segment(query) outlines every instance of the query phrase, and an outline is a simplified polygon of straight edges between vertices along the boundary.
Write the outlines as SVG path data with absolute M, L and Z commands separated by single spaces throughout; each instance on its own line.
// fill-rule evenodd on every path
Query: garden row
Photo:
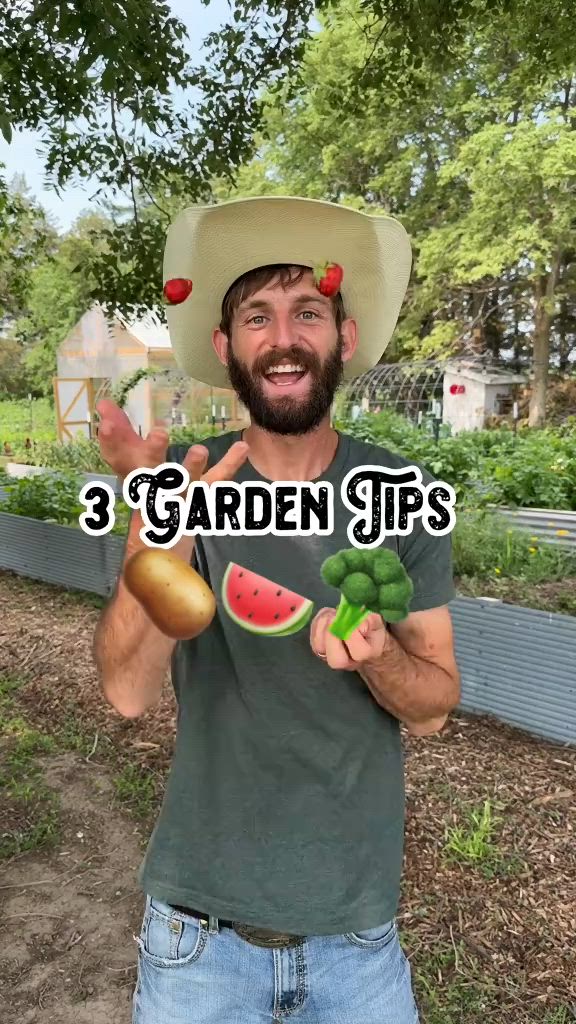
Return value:
M 437 479 L 442 479 L 455 489 L 459 504 L 474 508 L 491 505 L 576 511 L 576 417 L 569 418 L 562 427 L 543 429 L 521 429 L 516 433 L 508 428 L 463 432 L 451 437 L 443 426 L 437 442 L 428 429 L 419 428 L 401 415 L 386 410 L 377 414 L 365 414 L 355 421 L 343 420 L 340 425 L 342 429 L 364 440 L 381 445 L 426 468 Z
M 474 712 L 495 714 L 498 718 L 549 739 L 576 744 L 576 709 L 573 655 L 576 648 L 576 550 L 546 543 L 512 528 L 489 510 L 461 512 L 453 536 L 454 564 L 459 596 L 451 606 L 463 686 L 462 709 Z M 117 518 L 112 534 L 90 538 L 79 528 L 78 517 L 85 509 L 77 500 L 84 479 L 77 474 L 62 472 L 33 475 L 4 485 L 0 516 L 0 567 L 34 579 L 108 596 L 112 593 L 122 561 L 129 509 L 117 498 Z
M 507 428 L 465 432 L 450 437 L 446 427 L 442 425 L 438 441 L 434 437 L 426 420 L 420 428 L 396 412 L 385 410 L 379 413 L 367 413 L 354 420 L 336 417 L 335 425 L 342 430 L 367 441 L 382 445 L 427 468 L 436 479 L 442 479 L 455 488 L 459 505 L 474 508 L 491 505 L 576 511 L 576 417 L 568 418 L 564 425 L 553 429 L 521 429 L 516 433 Z M 30 450 L 25 448 L 22 440 L 12 446 L 12 458 L 19 462 L 85 472 L 107 472 L 96 441 L 81 440 L 67 444 L 37 439 Z M 169 433 L 173 442 L 192 443 L 212 432 L 204 427 L 198 431 L 176 428 Z

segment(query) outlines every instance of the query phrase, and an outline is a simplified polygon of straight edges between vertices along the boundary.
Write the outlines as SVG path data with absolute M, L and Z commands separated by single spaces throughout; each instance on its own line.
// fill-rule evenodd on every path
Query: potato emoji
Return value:
M 127 588 L 140 603 L 150 618 L 161 632 L 174 639 L 191 639 L 202 633 L 210 624 L 215 614 L 217 605 L 213 592 L 194 568 L 173 553 L 155 548 L 148 548 L 139 551 L 127 561 L 124 571 L 124 578 Z

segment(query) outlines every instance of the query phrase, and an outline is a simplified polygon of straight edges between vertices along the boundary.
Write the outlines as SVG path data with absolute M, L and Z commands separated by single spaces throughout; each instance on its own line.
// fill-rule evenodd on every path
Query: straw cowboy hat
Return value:
M 230 388 L 226 367 L 220 363 L 212 346 L 212 332 L 220 323 L 222 301 L 228 289 L 242 274 L 264 265 L 282 263 L 300 264 L 313 269 L 320 264 L 335 263 L 342 268 L 341 292 L 347 316 L 357 320 L 359 341 L 355 355 L 345 365 L 344 377 L 349 380 L 374 366 L 390 341 L 397 322 L 411 272 L 411 245 L 405 228 L 393 217 L 368 215 L 335 203 L 303 198 L 274 196 L 227 201 L 217 205 L 188 207 L 180 212 L 169 227 L 165 248 L 163 273 L 168 327 L 176 363 L 189 377 L 216 387 Z

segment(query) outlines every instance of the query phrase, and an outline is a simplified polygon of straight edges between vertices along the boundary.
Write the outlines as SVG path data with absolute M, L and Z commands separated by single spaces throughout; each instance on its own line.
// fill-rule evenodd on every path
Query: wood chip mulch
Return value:
M 456 992 L 461 1005 L 458 1021 L 492 1020 L 500 1024 L 555 1020 L 556 1007 L 563 1007 L 559 1022 L 566 1024 L 576 1015 L 576 749 L 545 742 L 491 720 L 456 714 L 441 734 L 423 739 L 405 739 L 407 800 L 406 859 L 400 925 L 422 993 L 433 984 L 441 991 Z M 17 698 L 29 720 L 47 730 L 73 726 L 95 738 L 95 761 L 109 747 L 114 753 L 151 768 L 161 782 L 172 752 L 176 708 L 170 685 L 161 704 L 137 721 L 122 720 L 101 698 L 92 658 L 91 643 L 100 611 L 87 597 L 5 573 L 0 573 L 0 675 L 25 680 Z M 491 856 L 474 863 L 450 859 L 445 849 L 447 828 L 465 825 L 470 810 L 479 814 L 488 799 L 495 819 Z

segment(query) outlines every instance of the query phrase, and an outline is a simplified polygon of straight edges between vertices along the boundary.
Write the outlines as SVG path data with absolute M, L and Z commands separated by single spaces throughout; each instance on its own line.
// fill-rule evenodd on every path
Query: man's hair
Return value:
M 300 282 L 305 273 L 310 271 L 309 267 L 293 264 L 273 264 L 257 268 L 246 273 L 237 279 L 228 290 L 222 302 L 222 313 L 220 325 L 220 329 L 230 340 L 233 318 L 241 303 L 278 277 L 283 290 Z M 339 334 L 342 322 L 347 318 L 342 297 L 339 291 L 331 300 L 334 312 L 336 326 Z

